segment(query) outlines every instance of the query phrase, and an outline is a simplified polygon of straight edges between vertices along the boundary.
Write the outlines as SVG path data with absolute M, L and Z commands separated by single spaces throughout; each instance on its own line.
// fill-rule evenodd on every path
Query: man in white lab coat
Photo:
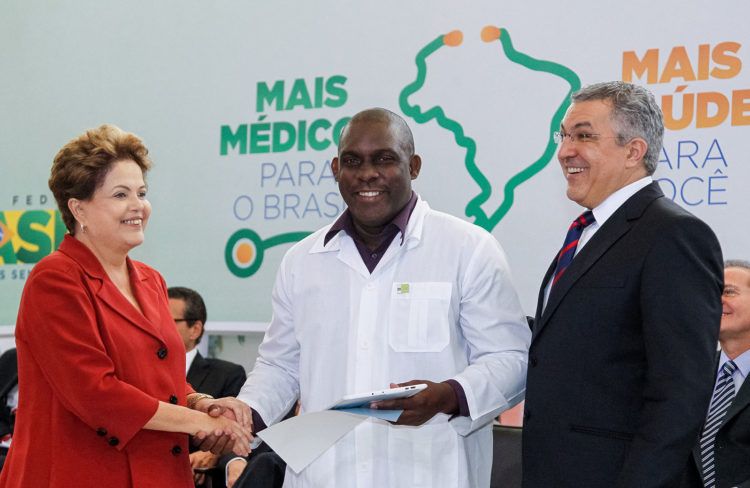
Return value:
M 379 408 L 404 408 L 396 426 L 367 420 L 297 475 L 287 468 L 285 486 L 338 487 L 489 487 L 492 458 L 491 419 L 523 399 L 530 332 L 513 285 L 504 253 L 496 240 L 483 229 L 432 209 L 410 189 L 421 169 L 421 158 L 415 154 L 411 132 L 402 117 L 383 109 L 370 109 L 355 115 L 341 133 L 338 155 L 330 165 L 348 208 L 333 225 L 322 228 L 290 249 L 281 263 L 273 293 L 273 318 L 259 351 L 259 358 L 238 398 L 251 406 L 256 430 L 279 421 L 299 397 L 302 413 L 322 410 L 347 394 L 423 382 L 429 387 L 410 399 L 381 402 Z

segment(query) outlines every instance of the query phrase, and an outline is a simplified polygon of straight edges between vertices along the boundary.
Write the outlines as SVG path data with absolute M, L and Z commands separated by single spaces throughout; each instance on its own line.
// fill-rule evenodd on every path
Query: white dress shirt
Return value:
M 186 376 L 196 356 L 197 356 L 198 350 L 195 346 L 194 348 L 189 351 L 186 352 Z
M 733 374 L 733 380 L 735 387 L 735 394 L 738 393 L 747 376 L 750 372 L 750 350 L 747 350 L 738 356 L 733 360 L 737 367 L 737 368 Z M 717 378 L 722 367 L 729 359 L 725 352 L 722 350 L 721 352 L 717 370 Z
M 652 183 L 652 176 L 647 176 L 621 188 L 610 195 L 599 205 L 591 210 L 594 216 L 595 221 L 586 227 L 583 231 L 577 245 L 574 256 L 576 256 L 604 223 L 630 198 L 641 189 Z M 544 301 L 544 306 L 546 307 L 550 292 L 552 280 L 549 280 L 546 285 Z

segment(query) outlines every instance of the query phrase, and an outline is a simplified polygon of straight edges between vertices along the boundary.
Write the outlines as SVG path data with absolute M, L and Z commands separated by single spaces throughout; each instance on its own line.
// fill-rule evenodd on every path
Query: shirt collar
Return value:
M 608 218 L 612 216 L 616 210 L 638 191 L 652 183 L 652 176 L 647 176 L 621 188 L 610 195 L 605 200 L 592 210 L 598 226 L 602 226 Z
M 750 372 L 750 350 L 746 350 L 745 352 L 736 357 L 733 361 L 736 365 L 740 374 L 743 378 L 747 378 L 747 377 Z M 721 368 L 729 359 L 725 352 L 722 349 L 720 356 L 717 373 Z
M 198 349 L 199 348 L 195 347 L 189 351 L 186 352 L 186 376 L 198 352 Z
M 386 228 L 392 225 L 396 227 L 401 234 L 401 244 L 403 244 L 406 231 L 407 225 L 418 200 L 416 192 L 412 191 L 410 199 L 407 203 L 394 217 L 386 226 Z M 335 222 L 326 234 L 324 238 L 324 246 L 326 246 L 331 239 L 342 230 L 353 238 L 358 237 L 355 229 L 349 209 L 347 208 Z M 383 232 L 384 238 L 389 236 L 389 232 Z

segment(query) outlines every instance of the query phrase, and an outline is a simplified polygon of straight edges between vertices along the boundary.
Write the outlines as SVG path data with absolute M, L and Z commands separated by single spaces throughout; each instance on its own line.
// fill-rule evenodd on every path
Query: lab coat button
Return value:
M 158 358 L 164 360 L 167 355 L 168 352 L 166 348 L 164 347 L 160 348 L 159 348 L 156 354 Z
M 107 431 L 105 428 L 101 427 L 96 430 L 96 434 L 99 436 L 103 436 L 102 437 L 107 435 Z
M 182 448 L 178 445 L 176 445 L 172 447 L 171 452 L 174 456 L 177 456 L 182 453 Z
M 175 395 L 171 395 L 169 398 L 169 403 L 173 404 L 177 404 L 178 403 L 178 399 Z
M 119 444 L 119 440 L 118 438 L 113 436 L 108 439 L 108 444 L 113 447 L 118 445 Z

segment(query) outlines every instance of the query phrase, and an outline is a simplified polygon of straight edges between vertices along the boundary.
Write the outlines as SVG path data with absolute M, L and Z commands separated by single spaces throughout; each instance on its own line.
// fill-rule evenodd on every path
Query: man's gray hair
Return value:
M 727 260 L 724 264 L 724 268 L 743 268 L 749 271 L 750 271 L 750 261 L 744 260 Z
M 617 132 L 617 143 L 622 146 L 636 137 L 644 139 L 648 146 L 644 159 L 645 168 L 649 176 L 655 172 L 662 146 L 664 129 L 662 112 L 653 95 L 643 87 L 619 81 L 613 81 L 589 85 L 574 93 L 571 97 L 573 103 L 595 100 L 605 100 L 612 104 L 612 118 L 615 123 Z

